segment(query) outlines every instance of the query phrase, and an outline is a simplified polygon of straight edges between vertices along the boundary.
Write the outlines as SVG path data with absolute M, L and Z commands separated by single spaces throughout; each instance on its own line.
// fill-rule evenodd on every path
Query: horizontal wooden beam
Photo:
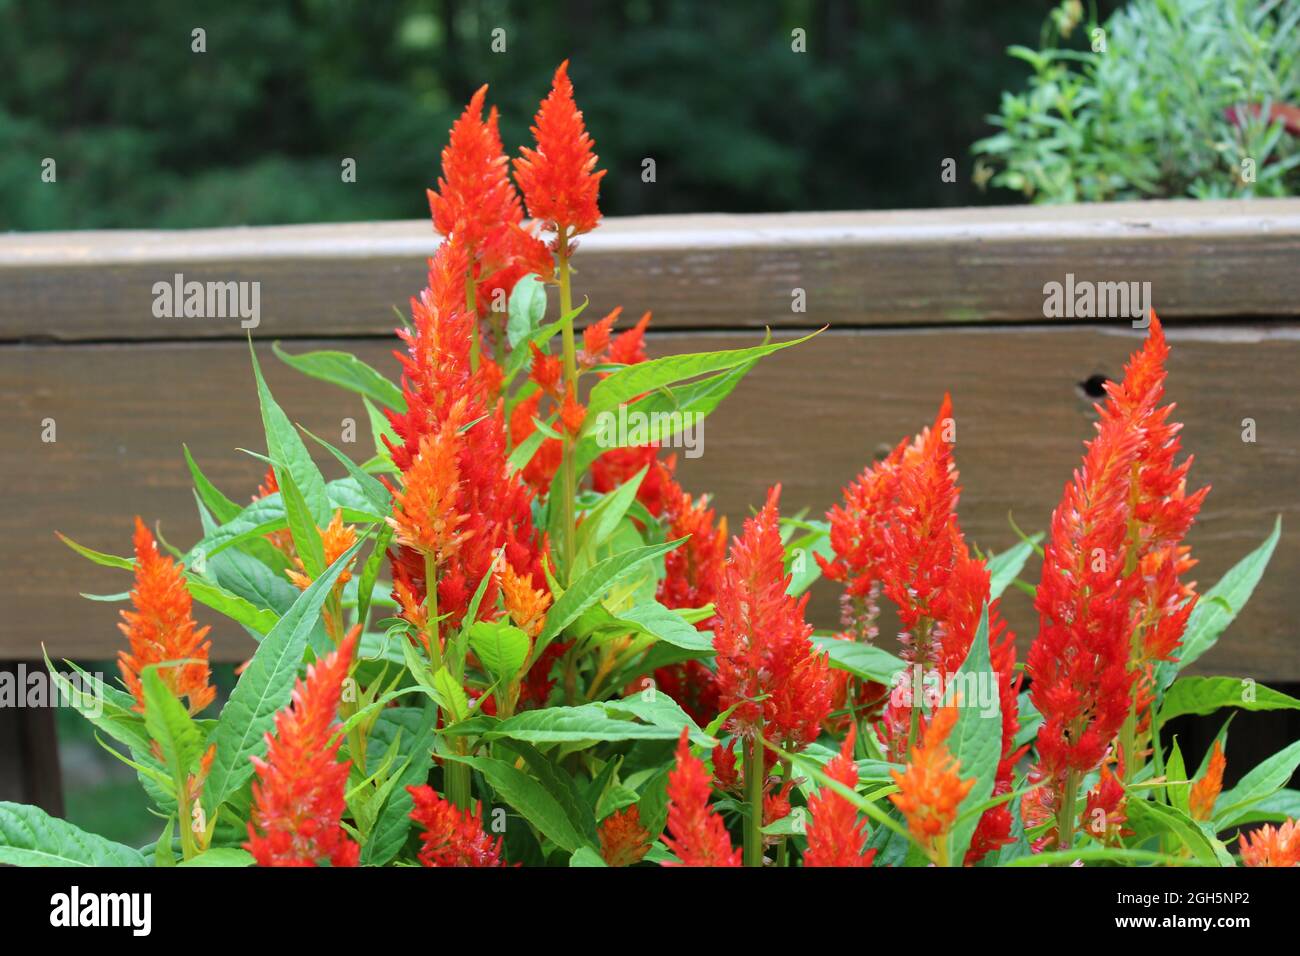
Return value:
M 1066 280 L 1150 282 L 1154 306 L 1166 317 L 1300 316 L 1295 265 L 1300 256 L 1300 199 L 998 207 L 912 211 L 641 217 L 608 220 L 579 243 L 577 290 L 591 299 L 593 315 L 622 304 L 631 314 L 653 309 L 658 328 L 865 327 L 1044 321 L 1044 284 Z M 108 341 L 243 338 L 239 318 L 159 318 L 153 314 L 156 282 L 259 282 L 259 338 L 383 335 L 394 325 L 393 306 L 402 308 L 424 284 L 424 263 L 438 241 L 427 221 L 152 232 L 116 231 L 0 235 L 0 341 Z M 796 290 L 803 290 L 804 311 L 795 311 Z
M 1078 386 L 1096 374 L 1116 376 L 1139 337 L 1113 328 L 1038 325 L 1025 327 L 835 331 L 764 360 L 705 424 L 703 456 L 679 462 L 681 480 L 692 492 L 711 491 L 735 528 L 772 482 L 784 482 L 783 509 L 823 512 L 874 454 L 931 421 L 945 389 L 954 394 L 964 530 L 984 549 L 1000 550 L 1016 542 L 1007 514 L 1028 530 L 1043 529 L 1092 431 L 1090 403 Z M 236 448 L 261 449 L 262 437 L 247 350 L 238 342 L 0 347 L 0 447 L 4 448 L 5 507 L 0 510 L 0 605 L 5 608 L 0 658 L 31 658 L 44 641 L 53 656 L 111 657 L 122 641 L 114 625 L 119 605 L 84 601 L 77 593 L 117 594 L 130 586 L 125 573 L 90 565 L 53 538 L 56 528 L 101 551 L 128 553 L 132 515 L 160 521 L 163 534 L 178 546 L 195 541 L 199 528 L 180 446 L 185 441 L 210 478 L 236 501 L 252 495 L 263 466 Z M 1295 413 L 1295 369 L 1300 366 L 1300 323 L 1237 324 L 1173 330 L 1168 397 L 1177 402 L 1185 447 L 1196 456 L 1191 480 L 1214 485 L 1191 539 L 1203 588 L 1264 539 L 1278 513 L 1287 527 L 1272 564 L 1250 605 L 1199 668 L 1271 681 L 1300 681 L 1293 622 L 1300 617 L 1300 536 L 1294 532 L 1300 515 L 1300 420 Z M 264 347 L 262 359 L 271 387 L 293 420 L 337 444 L 345 416 L 355 418 L 365 442 L 365 418 L 359 400 L 284 368 Z M 651 338 L 653 355 L 752 344 L 756 333 L 668 333 Z M 377 367 L 394 374 L 391 340 L 346 343 L 312 339 L 290 349 L 348 346 Z M 218 620 L 212 636 L 215 656 L 234 661 L 246 657 L 253 644 L 235 625 Z M 1034 615 L 1023 593 L 1006 597 L 1006 612 L 1024 642 L 1034 633 Z M 810 614 L 819 626 L 836 626 L 836 589 L 824 583 L 817 587 Z M 1242 442 L 1242 421 L 1254 420 L 1257 441 Z M 46 418 L 56 422 L 56 442 L 41 441 Z M 332 460 L 321 464 L 331 477 L 341 471 Z

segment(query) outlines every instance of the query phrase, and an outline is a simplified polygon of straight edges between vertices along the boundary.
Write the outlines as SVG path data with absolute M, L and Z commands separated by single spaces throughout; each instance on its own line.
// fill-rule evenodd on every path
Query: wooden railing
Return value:
M 764 360 L 705 426 L 704 456 L 678 464 L 685 486 L 710 492 L 736 525 L 770 482 L 784 482 L 783 508 L 823 512 L 876 452 L 931 420 L 945 390 L 954 396 L 964 529 L 984 549 L 1014 544 L 1008 513 L 1026 530 L 1043 529 L 1092 429 L 1089 389 L 1103 375 L 1117 376 L 1140 335 L 1126 319 L 1045 319 L 1043 286 L 1052 281 L 1147 282 L 1173 343 L 1168 396 L 1177 402 L 1196 482 L 1214 486 L 1192 539 L 1200 582 L 1210 582 L 1263 539 L 1280 513 L 1284 537 L 1251 605 L 1199 667 L 1284 682 L 1300 680 L 1300 592 L 1292 584 L 1300 568 L 1300 200 L 735 216 L 712 215 L 610 220 L 580 244 L 576 290 L 591 297 L 590 317 L 621 303 L 630 319 L 653 309 L 652 354 L 757 343 L 765 325 L 780 334 L 831 326 L 812 342 Z M 199 533 L 181 443 L 232 498 L 252 495 L 261 468 L 236 448 L 260 448 L 261 432 L 243 328 L 237 319 L 158 318 L 154 284 L 175 279 L 260 282 L 260 323 L 252 331 L 277 398 L 293 418 L 320 435 L 338 434 L 344 417 L 366 422 L 359 400 L 283 367 L 270 356 L 269 340 L 281 340 L 290 352 L 342 345 L 395 376 L 393 313 L 424 285 L 424 261 L 437 241 L 425 221 L 169 232 L 98 232 L 0 236 L 0 447 L 3 451 L 0 661 L 36 658 L 43 642 L 52 656 L 109 659 L 120 645 L 115 604 L 87 602 L 77 594 L 126 591 L 125 574 L 89 565 L 54 539 L 56 528 L 94 548 L 125 554 L 132 515 L 160 521 L 164 537 L 187 546 Z M 243 660 L 252 645 L 237 627 L 222 621 L 212 633 L 215 657 Z M 1027 597 L 1010 594 L 1006 611 L 1024 641 L 1035 631 Z M 811 612 L 820 625 L 835 624 L 835 590 L 818 586 Z M 1255 442 L 1242 441 L 1245 419 L 1255 422 Z

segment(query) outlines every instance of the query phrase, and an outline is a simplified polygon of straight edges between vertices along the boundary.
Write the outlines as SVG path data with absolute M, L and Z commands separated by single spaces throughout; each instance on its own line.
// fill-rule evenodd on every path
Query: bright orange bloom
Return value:
M 518 574 L 507 562 L 500 572 L 501 592 L 504 606 L 514 624 L 535 640 L 545 624 L 546 612 L 551 602 L 551 594 L 545 590 L 532 588 L 532 577 Z
M 326 861 L 333 866 L 357 866 L 360 846 L 348 837 L 340 822 L 345 812 L 345 794 L 350 763 L 336 760 L 343 736 L 334 724 L 360 630 L 359 625 L 346 636 L 338 649 L 309 667 L 306 680 L 297 680 L 291 704 L 275 716 L 276 736 L 266 735 L 268 749 L 265 758 L 252 757 L 256 772 L 248 841 L 244 845 L 260 866 L 317 866 Z
M 962 780 L 959 775 L 959 763 L 948 750 L 946 741 L 959 715 L 956 707 L 941 707 L 935 711 L 920 742 L 911 750 L 909 763 L 902 772 L 891 770 L 891 775 L 900 789 L 898 793 L 890 795 L 890 799 L 905 817 L 911 832 L 933 858 L 938 858 L 941 846 L 957 817 L 960 804 L 974 785 L 974 778 Z
M 668 773 L 667 791 L 669 800 L 667 827 L 670 836 L 663 837 L 664 843 L 679 857 L 680 863 L 664 863 L 665 866 L 710 867 L 740 867 L 742 852 L 733 848 L 722 818 L 709 804 L 711 777 L 703 762 L 691 755 L 688 729 L 684 728 L 677 748 L 675 769 Z
M 1191 785 L 1189 793 L 1189 804 L 1190 814 L 1195 820 L 1208 821 L 1212 819 L 1215 804 L 1221 792 L 1226 761 L 1220 741 L 1215 739 L 1205 774 Z
M 1131 835 L 1133 831 L 1124 828 L 1127 818 L 1125 808 L 1126 794 L 1122 784 L 1113 774 L 1108 764 L 1102 767 L 1099 782 L 1088 794 L 1083 816 L 1084 830 L 1102 845 L 1121 846 L 1123 836 Z
M 320 530 L 324 553 L 325 566 L 328 567 L 356 543 L 356 534 L 354 526 L 342 524 L 342 509 L 338 509 L 327 527 Z M 305 571 L 305 567 L 301 559 L 296 557 L 295 562 L 299 570 L 286 570 L 287 577 L 300 589 L 306 590 L 314 580 Z M 351 578 L 351 571 L 346 569 L 341 572 L 336 580 L 335 589 L 341 589 Z
M 877 852 L 873 849 L 862 852 L 868 835 L 865 819 L 859 819 L 857 808 L 842 796 L 824 786 L 808 800 L 810 819 L 807 830 L 808 848 L 803 857 L 805 867 L 870 867 Z M 856 763 L 853 756 L 856 728 L 851 726 L 842 744 L 840 753 L 825 765 L 824 771 L 832 779 L 851 789 L 855 788 L 858 778 Z
M 560 419 L 563 429 L 575 438 L 581 430 L 585 419 L 586 407 L 575 399 L 573 386 L 569 385 L 560 408 Z
M 482 803 L 477 803 L 473 811 L 459 808 L 439 795 L 427 785 L 407 787 L 415 803 L 410 816 L 422 829 L 419 859 L 425 867 L 458 867 L 485 868 L 506 866 L 502 859 L 502 837 L 493 838 L 482 829 Z
M 1249 867 L 1291 867 L 1300 866 L 1300 826 L 1295 819 L 1288 819 L 1277 828 L 1267 824 L 1248 835 L 1242 834 L 1239 838 L 1239 842 L 1242 864 Z
M 589 368 L 601 362 L 610 346 L 611 329 L 623 311 L 620 305 L 602 318 L 587 326 L 583 331 L 583 348 L 578 357 L 579 364 L 585 368 Z
M 135 564 L 135 585 L 130 597 L 136 611 L 122 611 L 119 628 L 129 641 L 130 650 L 119 652 L 119 665 L 125 684 L 137 701 L 135 709 L 143 714 L 144 702 L 141 674 L 147 666 L 186 659 L 187 663 L 158 668 L 162 681 L 177 698 L 187 697 L 190 714 L 198 714 L 214 700 L 216 690 L 211 685 L 208 658 L 210 643 L 204 640 L 209 627 L 198 628 L 191 614 L 192 602 L 181 566 L 160 553 L 150 532 L 137 515 L 134 536 Z
M 539 447 L 519 473 L 529 487 L 542 494 L 548 493 L 553 480 L 562 462 L 563 444 L 559 438 L 543 438 Z M 533 418 L 539 418 L 539 407 L 545 393 L 538 391 L 516 403 L 511 413 L 510 428 L 512 444 L 517 447 L 529 438 L 538 429 Z
M 831 707 L 830 668 L 825 654 L 815 653 L 810 637 L 813 628 L 803 619 L 808 596 L 796 599 L 787 593 L 791 575 L 786 574 L 777 507 L 780 485 L 771 488 L 766 504 L 756 517 L 746 520 L 742 536 L 733 539 L 731 553 L 718 588 L 714 625 L 720 709 L 737 705 L 727 724 L 735 734 L 752 738 L 762 736 L 797 751 L 816 739 Z
M 582 112 L 576 107 L 566 59 L 556 70 L 551 91 L 541 104 L 532 129 L 538 148 L 521 148 L 522 156 L 514 161 L 516 176 L 530 215 L 559 237 L 568 238 L 593 230 L 601 217 L 597 204 L 600 181 L 605 171 L 595 171 L 596 158 L 592 140 L 584 127 Z
M 649 834 L 640 823 L 638 806 L 634 804 L 609 814 L 601 823 L 598 830 L 601 856 L 607 865 L 614 867 L 630 866 L 640 861 L 650 849 Z
M 419 454 L 404 473 L 404 487 L 393 492 L 394 512 L 387 520 L 394 530 L 394 540 L 401 545 L 433 557 L 439 567 L 456 555 L 468 534 L 461 527 L 469 518 L 458 511 L 458 494 L 460 487 L 458 460 L 461 441 L 460 428 L 464 420 L 463 405 L 457 405 L 437 434 L 427 434 L 421 438 Z

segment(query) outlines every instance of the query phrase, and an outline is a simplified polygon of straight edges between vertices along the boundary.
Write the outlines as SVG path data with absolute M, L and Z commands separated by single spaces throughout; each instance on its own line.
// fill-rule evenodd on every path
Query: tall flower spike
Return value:
M 845 798 L 828 787 L 823 787 L 807 801 L 810 818 L 807 830 L 808 849 L 804 856 L 804 865 L 808 867 L 870 867 L 876 854 L 874 849 L 863 851 L 867 836 L 866 821 L 859 818 L 857 808 Z M 853 757 L 856 728 L 851 726 L 843 741 L 840 753 L 825 765 L 825 774 L 852 790 L 857 784 L 857 767 Z
M 663 841 L 679 858 L 680 864 L 664 863 L 665 866 L 680 865 L 690 867 L 739 867 L 742 853 L 733 847 L 722 819 L 708 803 L 711 790 L 711 776 L 702 762 L 691 754 L 688 729 L 684 728 L 677 748 L 675 769 L 668 773 L 667 791 L 669 802 L 667 822 L 668 835 Z
M 958 716 L 956 707 L 941 707 L 934 712 L 922 740 L 912 749 L 909 762 L 903 772 L 889 771 L 900 789 L 889 798 L 905 816 L 910 831 L 934 861 L 945 865 L 949 862 L 946 838 L 957 817 L 959 805 L 974 785 L 974 778 L 962 780 L 959 775 L 959 764 L 949 751 L 946 742 Z
M 516 176 L 530 215 L 559 236 L 572 237 L 593 230 L 600 218 L 597 200 L 603 170 L 595 171 L 597 157 L 593 152 L 593 143 L 584 126 L 582 112 L 576 107 L 566 59 L 556 70 L 551 91 L 541 104 L 532 129 L 537 149 L 524 147 L 514 163 Z
M 831 707 L 832 684 L 827 656 L 815 652 L 810 637 L 813 628 L 803 618 L 808 595 L 797 600 L 788 594 L 790 576 L 786 574 L 777 507 L 781 488 L 773 487 L 761 512 L 745 522 L 743 535 L 733 540 L 731 554 L 718 587 L 714 625 L 720 709 L 736 706 L 728 724 L 736 735 L 753 737 L 760 734 L 797 751 L 816 739 Z
M 1215 804 L 1221 792 L 1226 761 L 1220 741 L 1215 739 L 1205 773 L 1190 786 L 1189 797 L 1190 814 L 1195 820 L 1208 821 L 1212 819 Z
M 493 838 L 484 831 L 482 823 L 482 805 L 478 803 L 473 811 L 459 808 L 439 795 L 426 785 L 407 787 L 415 804 L 409 816 L 421 829 L 421 849 L 418 857 L 425 867 L 456 867 L 485 868 L 506 866 L 502 858 L 502 837 Z
M 268 747 L 265 759 L 252 757 L 256 771 L 248 842 L 244 844 L 260 866 L 318 866 L 324 861 L 333 866 L 357 866 L 359 847 L 341 827 L 350 762 L 336 760 L 343 735 L 334 724 L 360 628 L 351 630 L 338 649 L 309 667 L 306 680 L 298 679 L 290 706 L 275 715 L 276 736 L 266 735 Z
M 147 666 L 168 661 L 187 661 L 182 664 L 160 668 L 159 673 L 164 683 L 177 698 L 188 697 L 190 714 L 198 714 L 214 700 L 216 690 L 211 685 L 208 658 L 210 643 L 204 640 L 209 628 L 196 629 L 196 623 L 191 615 L 192 603 L 181 566 L 160 553 L 150 532 L 137 515 L 134 530 L 135 584 L 130 596 L 136 611 L 122 611 L 119 628 L 128 639 L 130 650 L 119 652 L 119 665 L 124 682 L 137 701 L 135 710 L 144 712 L 144 698 L 140 675 Z

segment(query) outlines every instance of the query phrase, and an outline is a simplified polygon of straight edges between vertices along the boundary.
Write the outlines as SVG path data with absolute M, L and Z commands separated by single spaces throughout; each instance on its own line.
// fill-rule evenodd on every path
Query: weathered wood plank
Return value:
M 783 507 L 824 511 L 876 451 L 931 420 L 945 388 L 955 397 L 964 528 L 982 547 L 997 550 L 1014 543 L 1007 512 L 1025 529 L 1043 529 L 1091 430 L 1089 407 L 1076 385 L 1096 373 L 1116 374 L 1139 339 L 1132 332 L 1086 327 L 1038 327 L 827 332 L 811 343 L 765 360 L 705 426 L 704 455 L 679 467 L 687 488 L 712 491 L 735 527 L 772 481 L 784 482 Z M 10 411 L 0 422 L 6 507 L 0 510 L 0 600 L 5 608 L 0 658 L 30 658 L 42 640 L 54 655 L 107 658 L 119 645 L 115 605 L 81 601 L 77 592 L 116 593 L 128 587 L 124 573 L 92 566 L 62 547 L 52 536 L 56 527 L 94 548 L 125 554 L 132 514 L 161 520 L 163 533 L 174 542 L 190 543 L 199 531 L 180 448 L 185 441 L 212 480 L 238 501 L 253 493 L 261 466 L 234 448 L 260 448 L 261 432 L 246 351 L 240 343 L 0 347 L 0 400 Z M 1201 563 L 1196 576 L 1206 586 L 1263 538 L 1280 512 L 1286 529 L 1269 573 L 1225 644 L 1205 658 L 1204 668 L 1277 681 L 1300 680 L 1294 621 L 1300 617 L 1300 595 L 1291 584 L 1299 570 L 1300 421 L 1294 410 L 1294 372 L 1300 364 L 1300 325 L 1280 324 L 1174 329 L 1169 397 L 1178 403 L 1186 448 L 1197 455 L 1192 478 L 1215 485 L 1191 542 Z M 355 417 L 365 441 L 365 416 L 350 396 L 286 370 L 266 352 L 264 363 L 271 386 L 292 417 L 326 439 L 338 439 L 343 416 Z M 664 333 L 651 341 L 654 354 L 751 344 L 754 334 Z M 223 622 L 213 630 L 214 651 L 223 659 L 244 658 L 252 644 L 235 626 Z M 391 340 L 346 343 L 367 361 L 392 372 Z M 1007 596 L 1008 614 L 1023 638 L 1034 628 L 1027 599 L 1017 593 Z M 811 607 L 818 625 L 833 626 L 837 614 L 834 589 L 821 587 Z M 41 443 L 41 420 L 57 421 L 57 442 Z M 1241 442 L 1244 418 L 1257 422 L 1258 442 Z M 338 347 L 340 342 L 297 342 L 298 347 Z
M 659 328 L 789 327 L 827 324 L 849 327 L 1043 321 L 1043 285 L 1072 273 L 1082 281 L 1149 281 L 1156 308 L 1166 317 L 1300 316 L 1300 199 L 1205 202 L 1180 201 L 1040 207 L 1000 207 L 917 211 L 675 216 L 611 219 L 580 242 L 578 292 L 589 295 L 596 315 L 621 303 L 633 314 L 652 308 Z M 437 240 L 426 221 L 153 232 L 117 231 L 0 235 L 0 341 L 243 338 L 239 319 L 154 318 L 154 283 L 174 280 L 259 282 L 261 318 L 255 336 L 273 338 L 384 334 L 392 323 L 392 305 L 403 306 L 424 285 L 424 262 Z M 806 313 L 791 311 L 794 289 L 807 293 Z

